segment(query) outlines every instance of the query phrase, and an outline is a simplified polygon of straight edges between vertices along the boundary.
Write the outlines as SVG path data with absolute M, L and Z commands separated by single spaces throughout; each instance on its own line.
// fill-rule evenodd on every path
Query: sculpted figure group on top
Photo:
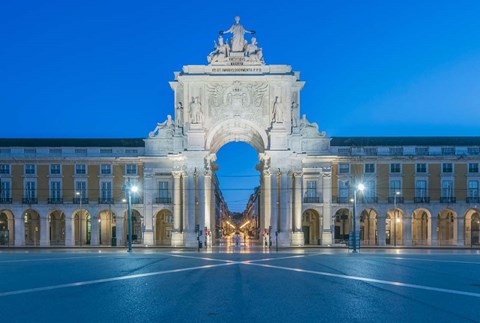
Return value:
M 263 64 L 264 63 L 262 49 L 258 47 L 258 44 L 255 37 L 252 37 L 250 44 L 244 37 L 246 33 L 254 35 L 256 32 L 245 29 L 242 24 L 239 23 L 241 17 L 237 16 L 235 18 L 235 22 L 228 30 L 219 32 L 218 43 L 214 40 L 214 50 L 208 55 L 207 59 L 209 63 L 226 61 L 233 51 L 233 53 L 241 53 L 251 61 L 258 61 Z M 222 36 L 226 34 L 232 34 L 230 41 L 225 41 Z

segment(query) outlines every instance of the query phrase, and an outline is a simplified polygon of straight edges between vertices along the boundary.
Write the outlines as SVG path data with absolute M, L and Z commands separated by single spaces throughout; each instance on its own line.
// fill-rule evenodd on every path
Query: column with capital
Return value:
M 186 203 L 184 210 L 184 232 L 185 246 L 190 247 L 196 247 L 197 243 L 195 231 L 195 211 L 196 207 L 195 194 L 195 169 L 189 169 L 187 174 L 186 174 L 184 183 L 187 184 L 184 186 L 185 194 L 185 198 L 184 200 Z
M 14 226 L 15 226 L 15 246 L 24 246 L 25 244 L 25 223 L 24 212 L 23 214 L 21 210 L 18 210 L 16 214 Z
M 292 177 L 289 173 L 287 169 L 281 169 L 278 178 L 277 184 L 279 192 L 279 199 L 278 203 L 279 207 L 279 231 L 278 242 L 280 246 L 290 246 L 291 244 L 292 225 L 291 206 L 291 181 Z
M 437 245 L 438 233 L 438 226 L 437 228 L 438 222 L 438 217 L 434 215 L 432 215 L 431 219 L 430 232 L 430 244 L 431 246 L 435 246 Z M 436 213 L 432 213 L 434 214 Z
M 204 235 L 205 219 L 205 210 L 206 206 L 205 199 L 205 175 L 203 169 L 197 171 L 197 185 L 196 190 L 198 194 L 197 196 L 196 203 L 197 207 L 198 205 L 197 212 L 198 212 L 197 217 L 197 223 L 199 227 L 200 232 L 202 232 L 202 236 L 200 238 L 202 242 L 204 238 L 203 233 Z
M 407 209 L 405 209 L 401 222 L 403 231 L 402 230 L 403 240 L 403 244 L 407 246 L 411 246 L 412 244 L 412 217 L 411 215 L 413 212 Z
M 386 244 L 386 215 L 384 214 L 378 214 L 377 220 L 378 240 L 378 245 L 381 246 L 385 246 Z
M 271 197 L 272 193 L 271 186 L 271 170 L 269 169 L 264 169 L 262 174 L 263 178 L 263 188 L 264 194 L 263 202 L 264 224 L 264 228 L 261 229 L 268 229 L 271 225 L 271 214 L 272 216 L 271 207 Z
M 44 216 L 46 217 L 40 216 L 40 233 L 39 231 L 40 237 L 40 246 L 50 246 L 50 226 L 49 217 L 50 216 L 46 215 Z
M 154 245 L 154 221 L 153 206 L 155 187 L 154 178 L 152 173 L 144 174 L 143 188 L 142 192 L 143 194 L 144 216 L 144 223 L 143 242 L 145 246 L 149 246 Z
M 465 221 L 463 216 L 461 217 L 457 217 L 457 239 L 456 243 L 454 240 L 454 246 L 455 244 L 458 246 L 463 246 L 465 245 L 464 236 L 465 229 L 464 225 Z
M 333 243 L 332 224 L 331 204 L 332 198 L 332 183 L 331 168 L 329 167 L 323 169 L 321 174 L 322 176 L 322 181 L 323 203 L 323 228 L 320 228 L 322 236 L 322 245 L 329 245 Z
M 294 223 L 292 239 L 292 245 L 297 246 L 304 246 L 304 236 L 302 230 L 302 172 L 298 171 L 294 173 L 294 192 L 293 190 L 294 198 Z
M 278 226 L 279 218 L 279 210 L 278 187 L 278 179 L 280 175 L 278 170 L 271 177 L 271 214 L 272 240 L 275 245 L 275 235 L 279 230 L 279 224 Z
M 211 210 L 212 212 L 211 204 L 212 196 L 211 192 L 212 180 L 212 171 L 208 169 L 204 172 L 204 226 L 207 230 L 207 234 L 212 231 L 211 220 Z M 204 241 L 208 241 L 208 245 L 211 246 L 211 238 L 214 236 L 210 236 L 204 237 Z
M 66 213 L 65 218 L 65 246 L 70 247 L 74 246 L 74 238 L 73 234 L 74 230 L 74 220 L 72 216 L 73 215 L 67 215 Z
M 90 245 L 95 246 L 99 245 L 99 223 L 99 215 L 97 216 L 92 216 L 91 214 L 91 228 L 90 235 L 91 233 L 90 240 Z M 83 244 L 87 244 L 87 237 L 88 239 L 87 232 L 87 215 L 85 215 L 85 220 L 82 221 L 82 223 L 85 223 L 84 228 L 82 228 L 84 233 L 82 233 L 83 237 L 82 238 Z M 84 236 L 84 241 L 83 239 Z
M 182 228 L 182 204 L 181 206 L 182 200 L 181 181 L 182 171 L 173 171 L 172 173 L 174 181 L 173 186 L 173 210 L 174 220 L 172 236 L 172 246 L 180 246 L 184 245 L 184 242 Z

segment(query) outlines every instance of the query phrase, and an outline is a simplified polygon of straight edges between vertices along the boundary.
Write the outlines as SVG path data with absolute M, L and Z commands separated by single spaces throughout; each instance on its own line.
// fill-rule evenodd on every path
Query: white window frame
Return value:
M 100 164 L 100 175 L 103 176 L 112 176 L 112 172 L 113 172 L 111 164 Z M 103 171 L 108 169 L 110 171 L 107 173 L 103 173 L 105 172 Z
M 390 166 L 390 173 L 393 174 L 401 174 L 402 172 L 402 164 L 400 163 L 391 163 Z M 398 171 L 393 171 L 393 167 L 394 165 L 398 165 Z
M 348 163 L 339 163 L 338 172 L 338 173 L 343 175 L 344 174 L 350 174 L 350 164 Z M 342 166 L 343 166 L 348 170 L 344 172 L 342 172 Z
M 441 184 L 441 197 L 444 198 L 452 198 L 454 194 L 454 181 L 451 179 L 442 179 Z M 448 184 L 450 185 L 445 185 Z
M 37 198 L 37 192 L 38 188 L 37 187 L 37 183 L 36 179 L 33 179 L 29 178 L 24 181 L 24 198 L 30 199 L 34 199 Z M 29 183 L 33 183 L 33 191 L 32 188 L 27 186 L 29 186 Z
M 391 179 L 389 182 L 389 197 L 392 197 L 397 196 L 396 192 L 400 192 L 400 197 L 402 194 L 402 180 L 400 179 Z M 397 185 L 393 185 L 391 184 L 395 183 L 398 182 L 398 187 L 395 186 Z
M 83 163 L 77 163 L 79 164 L 75 164 L 75 175 L 80 175 L 78 176 L 87 175 L 88 173 L 88 168 L 87 164 Z M 83 173 L 78 172 L 78 170 L 82 168 L 83 165 Z
M 442 174 L 454 174 L 454 163 L 446 162 L 448 163 L 442 163 L 442 168 L 441 170 Z M 451 165 L 451 170 L 450 172 L 446 171 L 445 170 L 445 166 L 447 165 Z
M 58 180 L 50 180 L 49 183 L 49 198 L 52 199 L 61 199 L 62 197 L 62 181 L 57 179 Z M 55 188 L 54 186 L 59 183 L 59 187 Z
M 428 197 L 428 180 L 426 179 L 415 179 L 415 197 L 418 198 L 423 198 Z M 422 182 L 426 183 L 424 187 L 420 187 L 419 188 L 418 183 Z M 417 194 L 420 192 L 422 192 L 422 194 Z
M 37 171 L 36 170 L 36 165 L 34 164 L 25 164 L 24 167 L 24 174 L 28 176 L 28 175 L 32 176 L 36 175 Z M 34 172 L 29 172 L 31 170 Z
M 9 179 L 3 179 L 2 177 L 1 181 L 0 198 L 5 199 L 10 199 L 12 195 L 11 194 L 12 187 L 11 180 Z
M 416 163 L 415 169 L 415 173 L 418 174 L 427 174 L 428 172 L 428 163 Z M 419 165 L 425 165 L 425 172 L 419 172 L 418 169 Z
M 74 184 L 75 186 L 75 193 L 74 191 L 75 197 L 76 198 L 80 198 L 84 199 L 88 198 L 88 181 L 86 180 L 75 180 Z M 84 186 L 86 187 L 79 187 L 80 185 L 80 183 L 84 183 L 85 184 Z M 75 194 L 78 192 L 80 192 L 80 195 L 78 196 Z
M 1 164 L 0 165 L 0 175 L 10 175 L 11 173 L 11 165 L 9 164 L 3 163 Z
M 375 174 L 376 172 L 376 164 L 374 163 L 365 163 L 364 166 L 364 173 L 367 174 Z M 371 171 L 367 172 L 367 165 L 373 165 L 373 171 L 371 172 L 369 172 Z
M 478 198 L 479 196 L 479 181 L 477 180 L 469 180 L 467 184 L 467 196 L 470 198 Z M 476 187 L 474 188 L 471 187 L 471 183 L 476 183 Z
M 59 163 L 53 163 L 55 164 L 50 164 L 49 170 L 49 174 L 54 176 L 57 175 L 57 176 L 62 174 L 62 165 Z M 54 166 L 55 168 L 55 172 L 56 170 L 57 171 L 56 167 L 58 166 L 58 173 L 56 172 L 54 174 L 53 170 L 54 172 Z
M 136 164 L 126 164 L 125 167 L 125 174 L 128 176 L 137 176 L 138 174 L 138 165 Z M 132 167 L 133 165 L 134 172 L 131 172 L 131 169 L 128 169 Z
M 109 180 L 103 180 L 101 181 L 100 182 L 100 192 L 99 196 L 101 201 L 109 200 L 113 199 L 113 181 Z M 108 186 L 110 187 L 104 187 L 104 185 Z M 110 194 L 105 194 L 105 192 L 107 192 Z
M 468 163 L 468 173 L 471 174 L 478 174 L 479 172 L 479 163 Z M 476 171 L 471 171 L 471 167 L 470 166 L 472 165 L 476 165 Z

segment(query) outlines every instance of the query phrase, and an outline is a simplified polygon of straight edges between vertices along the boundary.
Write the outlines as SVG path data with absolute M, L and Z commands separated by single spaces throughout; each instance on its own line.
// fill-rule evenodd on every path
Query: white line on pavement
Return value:
M 243 264 L 249 265 L 271 268 L 297 272 L 306 273 L 317 275 L 353 280 L 379 284 L 388 285 L 399 287 L 403 287 L 446 293 L 480 298 L 480 294 L 478 293 L 447 289 L 420 285 L 411 284 L 399 282 L 382 280 L 363 277 L 338 274 L 317 271 L 307 270 L 299 268 L 294 268 L 279 266 L 265 264 L 251 263 L 246 262 Z
M 448 260 L 428 259 L 420 258 L 400 257 L 376 257 L 379 258 L 389 259 L 402 260 L 413 260 L 418 261 L 435 262 L 452 263 L 467 264 L 471 264 L 480 265 L 480 262 L 460 261 Z
M 50 258 L 26 259 L 2 260 L 1 259 L 0 264 L 7 263 L 11 263 L 30 262 L 44 261 L 61 260 L 69 260 L 95 258 L 99 258 L 104 257 L 106 256 L 95 255 L 91 255 L 93 256 L 88 256 L 70 257 L 66 257 Z
M 146 277 L 153 276 L 190 271 L 212 268 L 216 267 L 232 265 L 234 263 L 223 263 L 221 264 L 216 264 L 200 266 L 177 269 L 146 273 L 130 275 L 109 278 L 92 280 L 88 281 L 83 281 L 71 283 L 48 286 L 35 288 L 25 289 L 13 291 L 4 292 L 0 292 L 0 297 L 11 296 L 15 295 L 32 293 L 52 290 L 76 287 L 97 284 L 109 282 L 127 280 Z

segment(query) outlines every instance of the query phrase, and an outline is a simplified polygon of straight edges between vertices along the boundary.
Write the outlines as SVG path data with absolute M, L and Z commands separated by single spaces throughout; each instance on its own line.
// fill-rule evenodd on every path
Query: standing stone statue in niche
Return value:
M 273 105 L 272 118 L 272 122 L 277 123 L 282 123 L 284 122 L 283 113 L 283 106 L 281 102 L 279 101 L 279 97 L 277 96 Z
M 203 122 L 203 117 L 202 106 L 200 102 L 199 101 L 199 97 L 195 97 L 191 103 L 190 106 L 190 119 L 192 124 L 198 124 Z
M 299 112 L 299 104 L 294 101 L 292 101 L 291 108 L 292 123 L 292 127 L 295 128 L 299 127 L 300 123 Z
M 182 102 L 178 102 L 176 109 L 176 126 L 179 128 L 183 128 L 183 124 L 184 120 L 183 119 L 183 115 L 184 111 Z
M 234 52 L 243 52 L 245 49 L 246 43 L 244 37 L 245 33 L 254 34 L 257 32 L 253 31 L 249 31 L 244 28 L 239 22 L 241 17 L 237 16 L 235 18 L 235 22 L 228 30 L 219 32 L 220 35 L 223 35 L 227 33 L 232 33 L 233 35 L 231 39 L 231 50 Z

